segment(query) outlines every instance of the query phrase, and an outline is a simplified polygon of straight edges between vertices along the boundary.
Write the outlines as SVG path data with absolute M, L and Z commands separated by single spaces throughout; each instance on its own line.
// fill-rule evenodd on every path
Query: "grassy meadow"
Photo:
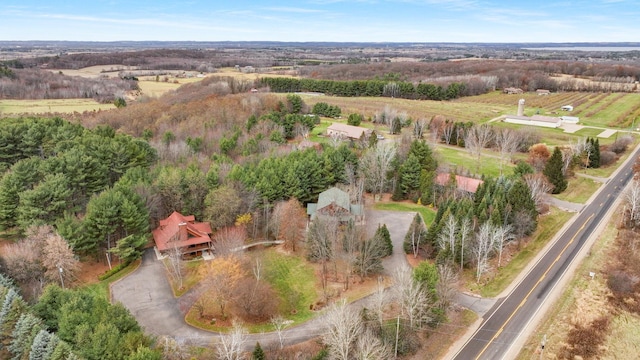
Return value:
M 40 100 L 0 100 L 0 114 L 6 115 L 11 114 L 31 114 L 64 113 L 81 113 L 87 111 L 98 111 L 115 109 L 114 104 L 102 104 L 92 99 L 44 99 Z

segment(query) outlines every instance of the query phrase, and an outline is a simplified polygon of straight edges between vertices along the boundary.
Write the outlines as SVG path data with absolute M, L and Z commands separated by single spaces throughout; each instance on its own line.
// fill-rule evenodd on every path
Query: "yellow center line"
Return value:
M 587 223 L 594 217 L 595 213 L 588 218 L 576 232 L 569 242 L 565 246 L 560 252 L 556 258 L 550 266 L 546 270 L 543 275 L 539 278 L 534 286 L 530 290 L 515 310 L 511 314 L 508 318 L 489 341 L 478 355 L 475 360 L 479 359 L 493 341 L 501 334 L 505 327 L 510 321 L 519 309 L 525 304 L 529 297 L 532 293 L 543 280 L 547 275 L 551 269 L 559 260 L 561 256 L 575 239 L 579 233 L 583 230 Z

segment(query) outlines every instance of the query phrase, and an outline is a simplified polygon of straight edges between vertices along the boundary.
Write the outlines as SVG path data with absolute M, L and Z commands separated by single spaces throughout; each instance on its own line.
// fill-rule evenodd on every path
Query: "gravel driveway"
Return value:
M 140 267 L 130 275 L 112 284 L 111 289 L 112 302 L 120 302 L 130 311 L 147 333 L 170 336 L 181 342 L 204 346 L 211 345 L 215 340 L 218 334 L 195 328 L 188 325 L 184 320 L 184 316 L 180 310 L 179 300 L 174 297 L 168 282 L 163 264 L 157 261 L 153 250 L 149 249 L 145 253 Z M 386 224 L 394 246 L 393 255 L 383 260 L 384 270 L 385 275 L 391 275 L 396 268 L 408 264 L 403 248 L 404 237 L 415 215 L 415 212 L 404 212 L 367 210 L 366 215 L 368 235 L 372 237 L 379 225 Z M 322 320 L 319 316 L 312 320 L 286 330 L 286 343 L 291 344 L 300 342 L 320 335 L 322 331 Z M 258 340 L 264 348 L 277 345 L 277 334 L 273 333 L 250 334 L 245 344 L 246 350 L 251 350 Z M 354 306 L 362 306 L 366 303 L 366 299 L 362 299 Z
M 403 247 L 404 238 L 415 216 L 416 212 L 385 211 L 381 210 L 366 210 L 366 217 L 368 236 L 372 237 L 379 226 L 386 224 L 390 234 L 393 245 L 393 255 L 383 260 L 384 271 L 382 272 L 386 275 L 391 276 L 396 269 L 401 266 L 408 265 Z

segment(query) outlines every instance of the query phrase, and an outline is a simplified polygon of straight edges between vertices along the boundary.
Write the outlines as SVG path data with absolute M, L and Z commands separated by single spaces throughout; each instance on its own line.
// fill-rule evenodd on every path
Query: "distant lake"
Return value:
M 522 48 L 528 50 L 537 50 L 560 51 L 589 51 L 610 52 L 621 52 L 636 51 L 640 51 L 640 47 L 600 47 L 596 46 L 592 47 L 586 47 L 548 47 L 526 48 Z

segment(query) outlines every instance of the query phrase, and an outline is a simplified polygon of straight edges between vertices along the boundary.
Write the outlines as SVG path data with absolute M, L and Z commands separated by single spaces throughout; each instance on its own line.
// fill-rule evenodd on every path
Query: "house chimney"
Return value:
M 525 101 L 524 99 L 520 99 L 518 102 L 518 105 L 517 116 L 524 116 L 524 109 Z
M 187 231 L 187 224 L 186 222 L 182 222 L 178 224 L 179 229 L 178 234 L 179 241 L 183 241 L 187 240 L 188 236 Z

